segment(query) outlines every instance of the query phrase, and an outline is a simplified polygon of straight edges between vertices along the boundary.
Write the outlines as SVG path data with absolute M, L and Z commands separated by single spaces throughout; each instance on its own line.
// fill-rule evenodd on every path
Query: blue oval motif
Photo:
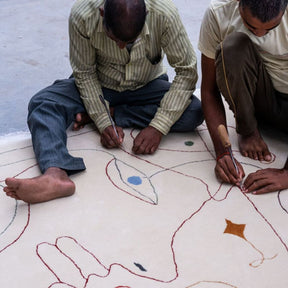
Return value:
M 142 179 L 138 176 L 132 176 L 128 178 L 128 182 L 134 185 L 141 185 L 142 183 Z

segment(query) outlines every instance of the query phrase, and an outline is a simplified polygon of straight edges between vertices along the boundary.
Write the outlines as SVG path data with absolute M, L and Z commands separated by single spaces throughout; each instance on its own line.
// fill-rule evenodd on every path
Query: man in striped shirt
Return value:
M 176 8 L 171 0 L 77 0 L 73 7 L 69 19 L 70 49 L 70 60 L 73 71 L 73 77 L 58 81 L 36 94 L 30 101 L 29 108 L 28 122 L 32 137 L 34 151 L 42 173 L 40 177 L 29 179 L 21 179 L 7 178 L 4 190 L 8 196 L 31 203 L 41 202 L 73 194 L 76 186 L 69 177 L 70 174 L 86 169 L 82 159 L 73 157 L 68 152 L 66 146 L 66 128 L 75 120 L 73 128 L 77 130 L 84 126 L 91 118 L 100 132 L 102 145 L 107 148 L 116 148 L 123 142 L 124 136 L 123 128 L 136 127 L 141 129 L 134 141 L 132 151 L 137 154 L 153 154 L 159 146 L 162 136 L 171 131 L 193 131 L 203 120 L 200 100 L 193 95 L 197 79 L 196 56 Z M 175 70 L 174 80 L 170 84 L 162 62 L 165 53 L 168 61 Z M 100 96 L 105 97 L 106 103 L 110 108 L 116 127 L 113 127 Z

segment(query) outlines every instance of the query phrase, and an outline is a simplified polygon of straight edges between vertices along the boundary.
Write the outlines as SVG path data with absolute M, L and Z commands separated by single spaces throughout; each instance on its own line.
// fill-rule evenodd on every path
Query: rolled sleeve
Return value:
M 168 92 L 164 96 L 161 102 L 158 110 L 150 124 L 152 126 L 165 135 L 169 132 L 174 123 L 179 119 L 191 102 L 191 98 L 195 89 L 198 78 L 197 69 L 197 60 L 195 52 L 184 27 L 177 12 L 174 13 L 174 18 L 167 19 L 166 31 L 163 34 L 161 44 L 166 55 L 169 63 L 175 70 L 175 76 Z
M 213 59 L 215 59 L 216 48 L 222 40 L 220 36 L 221 34 L 218 23 L 213 10 L 212 6 L 210 4 L 210 6 L 206 11 L 203 18 L 200 30 L 199 37 L 198 48 L 201 52 L 203 54 L 207 57 Z

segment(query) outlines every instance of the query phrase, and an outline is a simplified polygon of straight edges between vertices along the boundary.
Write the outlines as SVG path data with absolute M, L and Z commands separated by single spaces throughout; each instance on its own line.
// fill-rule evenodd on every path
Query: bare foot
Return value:
M 255 160 L 264 161 L 271 161 L 272 157 L 270 152 L 266 144 L 260 134 L 258 130 L 256 129 L 253 133 L 247 136 L 245 136 L 239 135 L 239 146 L 241 154 L 245 157 L 248 157 Z
M 86 113 L 78 113 L 77 115 L 76 113 L 75 121 L 73 125 L 73 130 L 76 131 L 80 130 L 80 129 L 84 128 L 85 125 L 92 122 L 92 121 L 88 114 Z
M 70 179 L 65 171 L 59 168 L 52 167 L 47 169 L 47 170 L 43 175 L 33 178 L 24 179 L 8 178 L 5 181 L 7 186 L 3 189 L 7 196 L 18 200 L 22 200 L 28 203 L 38 203 L 47 201 L 58 198 L 72 195 L 75 191 L 75 186 L 74 182 Z

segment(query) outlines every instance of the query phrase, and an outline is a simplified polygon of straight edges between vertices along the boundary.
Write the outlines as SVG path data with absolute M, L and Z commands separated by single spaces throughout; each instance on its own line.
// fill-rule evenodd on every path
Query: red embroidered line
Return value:
M 28 226 L 30 221 L 30 204 L 28 204 L 28 216 L 26 224 L 23 229 L 19 235 L 16 239 L 1 250 L 0 249 L 0 253 L 1 253 L 5 250 L 10 247 L 14 244 L 21 238 Z
M 288 247 L 287 245 L 276 230 L 273 226 L 267 219 L 259 210 L 254 203 L 248 196 L 246 193 L 242 192 L 242 193 L 247 199 L 254 208 L 257 213 L 259 214 L 272 230 L 274 233 L 278 238 L 285 248 L 288 253 Z
M 142 201 L 147 203 L 151 205 L 157 205 L 156 203 L 148 201 L 149 200 L 145 200 L 137 196 L 132 194 L 125 190 L 121 188 L 113 181 L 108 172 L 108 169 L 109 165 L 116 159 L 111 159 L 106 166 L 105 173 L 106 171 L 106 175 L 111 183 L 118 189 L 125 193 L 126 193 L 135 198 Z

